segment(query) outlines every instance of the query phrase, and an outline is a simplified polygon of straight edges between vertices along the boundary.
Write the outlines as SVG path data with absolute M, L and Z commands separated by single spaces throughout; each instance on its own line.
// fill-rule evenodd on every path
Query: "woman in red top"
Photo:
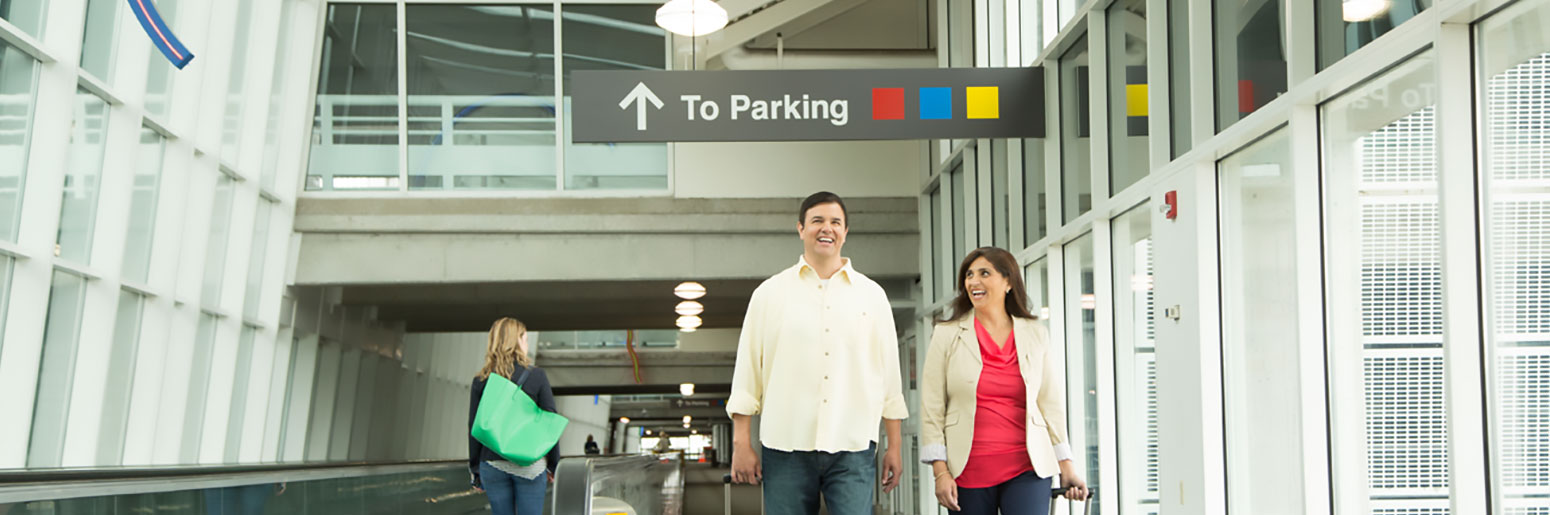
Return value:
M 936 325 L 923 371 L 922 396 L 923 435 L 922 460 L 934 467 L 937 500 L 954 513 L 994 515 L 1047 515 L 1052 476 L 1058 472 L 1069 499 L 1086 499 L 1086 485 L 1075 469 L 1065 430 L 1064 363 L 1058 346 L 1048 341 L 1047 333 L 1028 310 L 1027 297 L 1015 258 L 1002 248 L 984 247 L 972 251 L 960 264 L 958 292 L 951 318 Z

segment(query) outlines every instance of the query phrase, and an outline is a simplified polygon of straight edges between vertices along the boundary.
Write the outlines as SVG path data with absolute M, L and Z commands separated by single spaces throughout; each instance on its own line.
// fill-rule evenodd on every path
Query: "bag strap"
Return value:
M 522 387 L 532 370 L 531 368 L 525 368 L 519 378 L 516 382 L 516 386 L 520 389 Z

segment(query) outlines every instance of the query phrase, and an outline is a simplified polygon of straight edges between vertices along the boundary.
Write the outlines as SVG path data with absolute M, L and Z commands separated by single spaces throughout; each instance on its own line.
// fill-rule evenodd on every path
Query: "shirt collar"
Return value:
M 853 283 L 853 278 L 852 276 L 855 272 L 852 266 L 852 260 L 849 258 L 841 258 L 845 261 L 842 266 L 831 279 L 836 276 L 843 277 L 848 284 Z M 815 269 L 806 261 L 804 256 L 799 255 L 798 266 L 798 271 L 799 277 L 805 277 L 809 276 L 819 279 Z

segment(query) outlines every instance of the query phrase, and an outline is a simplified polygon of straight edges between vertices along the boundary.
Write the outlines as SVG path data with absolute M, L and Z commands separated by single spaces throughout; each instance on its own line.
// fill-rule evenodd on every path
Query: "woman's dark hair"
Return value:
M 802 202 L 799 209 L 798 218 L 799 225 L 805 225 L 807 222 L 806 218 L 809 210 L 818 205 L 830 203 L 834 203 L 841 207 L 844 225 L 848 227 L 849 223 L 848 212 L 842 199 L 836 194 L 826 191 L 820 191 L 809 196 Z
M 1028 296 L 1015 257 L 1009 252 L 1001 248 L 988 246 L 974 249 L 961 261 L 955 281 L 956 297 L 951 304 L 951 313 L 949 317 L 940 321 L 945 322 L 957 320 L 972 312 L 974 308 L 967 292 L 964 287 L 964 280 L 969 271 L 970 265 L 980 257 L 984 257 L 998 273 L 1005 277 L 1011 286 L 1011 291 L 1005 296 L 1005 310 L 1013 317 L 1029 319 L 1038 319 L 1028 310 Z

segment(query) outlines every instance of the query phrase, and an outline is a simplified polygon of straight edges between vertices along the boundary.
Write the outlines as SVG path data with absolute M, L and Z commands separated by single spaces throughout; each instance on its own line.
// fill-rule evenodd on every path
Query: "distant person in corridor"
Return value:
M 734 421 L 733 480 L 740 483 L 763 484 L 763 502 L 767 515 L 817 515 L 820 493 L 829 513 L 836 515 L 871 515 L 876 472 L 876 440 L 880 419 L 886 428 L 888 448 L 884 449 L 882 486 L 888 492 L 899 484 L 902 468 L 900 422 L 908 416 L 901 388 L 897 338 L 890 305 L 882 287 L 855 269 L 841 254 L 850 224 L 842 198 L 830 192 L 810 195 L 799 207 L 797 230 L 804 249 L 796 264 L 764 281 L 753 293 L 743 324 L 727 411 Z M 762 454 L 754 451 L 749 417 L 762 414 L 760 432 Z
M 560 458 L 559 446 L 553 447 L 544 458 L 524 467 L 504 459 L 469 435 L 469 464 L 474 486 L 487 494 L 493 515 L 536 515 L 542 512 L 548 483 L 553 481 L 553 475 Z M 556 412 L 556 405 L 550 382 L 543 370 L 535 366 L 529 351 L 528 333 L 523 323 L 511 318 L 501 318 L 494 323 L 489 333 L 485 363 L 472 383 L 469 425 L 471 430 L 490 374 L 497 374 L 514 382 L 518 381 L 524 370 L 532 369 L 521 388 L 542 410 Z
M 936 498 L 953 513 L 982 515 L 1048 515 L 1052 476 L 1058 472 L 1069 499 L 1086 499 L 1086 486 L 1074 465 L 1066 433 L 1065 383 L 1063 354 L 1028 309 L 1028 299 L 1016 260 L 1008 251 L 993 247 L 980 247 L 964 258 L 958 270 L 957 294 L 950 317 L 936 325 L 924 365 L 921 387 L 922 411 L 921 460 L 933 467 Z
M 599 455 L 601 452 L 598 444 L 594 439 L 593 435 L 589 434 L 584 445 L 584 453 L 587 455 Z

